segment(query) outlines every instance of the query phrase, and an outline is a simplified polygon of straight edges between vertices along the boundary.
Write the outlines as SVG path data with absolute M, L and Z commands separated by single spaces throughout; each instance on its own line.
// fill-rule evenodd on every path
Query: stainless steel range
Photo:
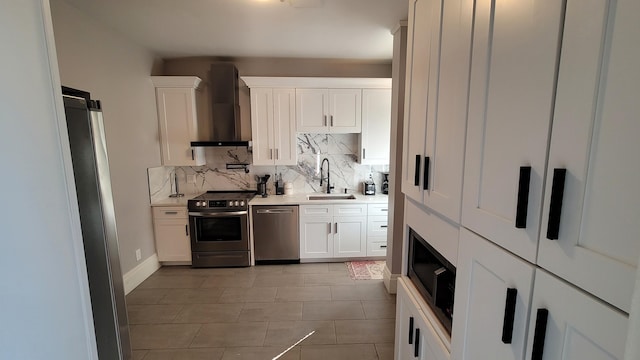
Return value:
M 250 266 L 249 222 L 248 217 L 248 203 L 255 195 L 255 191 L 208 191 L 208 192 L 189 200 L 188 205 L 192 254 L 192 267 L 237 267 Z

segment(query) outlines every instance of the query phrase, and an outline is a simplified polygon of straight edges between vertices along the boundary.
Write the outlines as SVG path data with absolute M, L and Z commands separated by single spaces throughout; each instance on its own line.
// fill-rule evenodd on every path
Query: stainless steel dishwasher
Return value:
M 292 263 L 299 263 L 299 248 L 300 250 L 299 235 L 298 206 L 252 206 L 252 213 L 255 259 L 257 264 Z

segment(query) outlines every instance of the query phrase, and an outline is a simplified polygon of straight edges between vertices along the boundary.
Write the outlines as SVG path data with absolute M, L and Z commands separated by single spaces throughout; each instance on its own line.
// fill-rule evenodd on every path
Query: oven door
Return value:
M 193 252 L 245 251 L 249 251 L 248 230 L 248 211 L 234 211 L 232 212 L 217 212 L 213 213 L 201 212 L 189 212 L 189 218 L 191 234 L 191 244 Z

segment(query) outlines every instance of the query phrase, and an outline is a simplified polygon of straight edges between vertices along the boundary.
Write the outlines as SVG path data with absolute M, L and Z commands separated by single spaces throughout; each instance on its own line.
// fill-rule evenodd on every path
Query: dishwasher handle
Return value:
M 288 214 L 293 213 L 293 210 L 291 209 L 260 209 L 255 211 L 257 212 L 255 213 L 262 214 L 283 214 L 287 213 Z

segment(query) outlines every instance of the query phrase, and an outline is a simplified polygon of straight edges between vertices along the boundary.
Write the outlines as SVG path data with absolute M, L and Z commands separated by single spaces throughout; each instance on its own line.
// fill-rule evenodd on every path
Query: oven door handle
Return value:
M 204 217 L 226 217 L 231 216 L 246 215 L 249 213 L 246 211 L 233 211 L 231 212 L 218 212 L 214 213 L 194 212 L 189 212 L 188 214 L 189 216 Z

